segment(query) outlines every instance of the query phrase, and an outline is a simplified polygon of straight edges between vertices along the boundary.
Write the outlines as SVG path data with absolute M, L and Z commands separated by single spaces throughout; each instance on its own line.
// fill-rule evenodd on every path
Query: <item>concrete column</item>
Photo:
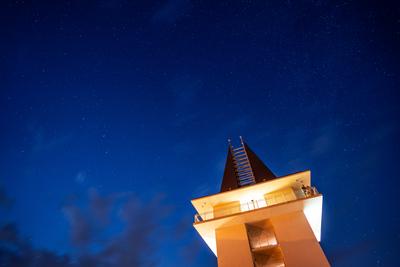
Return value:
M 236 225 L 218 229 L 216 231 L 217 248 L 218 260 L 218 267 L 253 267 L 253 261 L 249 243 L 247 235 L 247 231 L 244 223 Z
M 329 267 L 330 265 L 325 256 L 318 242 L 315 237 L 311 228 L 303 212 L 299 211 L 272 218 L 271 219 L 277 240 L 282 250 L 286 267 Z

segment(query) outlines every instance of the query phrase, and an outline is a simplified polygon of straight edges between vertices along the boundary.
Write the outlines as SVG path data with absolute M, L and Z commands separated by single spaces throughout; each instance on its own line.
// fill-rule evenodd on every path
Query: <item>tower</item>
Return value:
M 321 232 L 322 202 L 323 197 L 311 183 L 311 172 L 307 170 L 280 177 L 276 177 L 273 173 L 258 157 L 241 138 L 240 146 L 234 148 L 229 141 L 229 146 L 220 193 L 197 198 L 191 201 L 197 212 L 194 218 L 194 227 L 209 247 L 217 257 L 219 267 L 268 267 L 305 267 L 317 267 L 330 266 L 319 244 Z

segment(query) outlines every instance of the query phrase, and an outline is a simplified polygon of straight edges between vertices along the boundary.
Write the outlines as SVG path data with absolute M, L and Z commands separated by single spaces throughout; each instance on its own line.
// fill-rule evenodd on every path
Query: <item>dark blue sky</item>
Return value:
M 2 1 L 0 11 L 0 124 L 0 262 L 6 266 L 216 266 L 216 260 L 192 227 L 194 210 L 189 202 L 193 198 L 218 192 L 222 176 L 228 137 L 235 138 L 242 134 L 252 148 L 278 176 L 311 168 L 313 182 L 324 195 L 322 246 L 333 266 L 397 266 L 400 240 L 398 203 L 399 119 L 399 84 L 400 6 L 382 1 L 238 1 L 234 4 L 218 1 L 191 1 L 187 0 L 145 1 L 104 0 L 100 1 Z

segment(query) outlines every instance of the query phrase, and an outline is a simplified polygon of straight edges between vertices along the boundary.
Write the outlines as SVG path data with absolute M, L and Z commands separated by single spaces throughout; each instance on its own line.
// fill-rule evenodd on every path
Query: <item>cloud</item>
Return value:
M 332 125 L 329 125 L 316 130 L 318 130 L 318 131 L 317 135 L 312 142 L 311 147 L 311 155 L 314 156 L 319 156 L 324 154 L 330 151 L 330 150 L 333 146 L 335 142 L 335 137 L 336 131 Z
M 18 242 L 18 235 L 16 225 L 11 223 L 7 223 L 9 224 L 6 224 L 0 228 L 0 241 L 4 241 L 9 242 L 13 244 L 17 244 Z
M 151 266 L 155 264 L 155 257 L 148 255 L 154 250 L 157 243 L 155 241 L 158 228 L 157 212 L 158 208 L 154 206 L 154 203 L 148 206 L 143 204 L 135 198 L 131 198 L 123 205 L 120 211 L 120 218 L 125 222 L 126 226 L 123 232 L 116 238 L 107 245 L 101 254 L 102 262 L 110 261 L 111 260 L 114 266 L 119 266 L 123 267 L 128 266 Z M 143 253 L 145 251 L 148 253 Z
M 76 267 L 71 262 L 69 257 L 65 255 L 59 255 L 53 252 L 49 251 L 36 249 L 26 240 L 21 237 L 15 224 L 11 223 L 3 225 L 0 229 L 0 266 L 9 267 L 26 267 L 30 266 L 53 267 Z
M 82 184 L 86 181 L 87 177 L 86 173 L 82 171 L 78 172 L 75 178 L 75 180 L 78 184 Z
M 180 18 L 186 14 L 191 8 L 192 6 L 191 1 L 187 0 L 167 0 L 161 7 L 157 9 L 153 15 L 152 20 L 155 23 L 166 23 L 170 24 L 174 23 Z
M 62 213 L 68 222 L 69 227 L 71 250 L 66 254 L 61 254 L 56 251 L 47 250 L 34 247 L 29 240 L 21 235 L 15 223 L 8 223 L 0 226 L 0 266 L 7 267 L 27 267 L 32 266 L 51 267 L 141 267 L 162 266 L 161 252 L 168 246 L 175 245 L 182 258 L 175 261 L 180 262 L 190 262 L 191 255 L 196 255 L 196 245 L 192 244 L 188 235 L 192 232 L 191 224 L 192 214 L 174 214 L 174 209 L 163 194 L 156 194 L 148 198 L 139 197 L 131 192 L 119 192 L 108 194 L 102 194 L 95 188 L 90 188 L 84 197 L 73 195 L 66 199 L 61 209 Z M 178 225 L 179 229 L 171 229 L 170 223 L 172 218 L 179 220 L 182 216 L 186 218 Z M 183 248 L 179 246 L 182 242 L 186 244 Z
M 69 223 L 71 227 L 70 232 L 71 230 L 71 239 L 72 243 L 76 246 L 84 246 L 88 244 L 91 240 L 92 228 L 87 217 L 86 219 L 81 211 L 78 207 L 70 205 L 72 206 L 66 206 L 63 208 L 63 212 Z
M 84 254 L 79 257 L 79 266 L 102 266 L 106 267 L 117 266 L 121 267 L 134 266 L 154 266 L 156 263 L 155 253 L 151 255 L 156 250 L 161 229 L 160 222 L 170 214 L 170 207 L 164 203 L 164 199 L 160 196 L 154 196 L 151 200 L 144 201 L 136 197 L 132 194 L 122 193 L 116 193 L 103 196 L 94 187 L 88 191 L 87 212 L 84 206 L 78 205 L 69 205 L 64 208 L 64 213 L 70 224 L 72 244 L 79 249 L 84 247 L 89 248 L 95 246 L 99 248 L 96 253 L 87 253 L 83 250 Z M 111 218 L 116 218 L 117 222 L 112 222 L 123 225 L 123 229 L 117 233 L 112 231 Z M 106 234 L 112 232 L 114 234 Z
M 97 190 L 93 188 L 92 187 L 89 191 L 89 195 L 90 209 L 95 219 L 96 219 L 102 224 L 108 224 L 110 218 L 109 218 L 112 208 L 113 203 L 114 205 L 115 196 L 111 195 L 112 196 L 101 196 Z
M 9 267 L 25 267 L 29 266 L 54 267 L 132 267 L 157 266 L 157 248 L 160 244 L 160 237 L 163 236 L 162 231 L 163 220 L 171 214 L 171 209 L 162 195 L 156 195 L 149 199 L 141 199 L 125 192 L 111 194 L 103 196 L 93 187 L 88 193 L 86 204 L 82 205 L 71 203 L 66 204 L 62 210 L 70 226 L 71 244 L 77 249 L 77 253 L 69 255 L 60 255 L 53 251 L 36 249 L 20 235 L 15 224 L 11 223 L 3 225 L 0 229 L 0 266 Z M 111 220 L 112 214 L 123 227 L 119 233 L 112 229 L 113 225 L 99 227 L 103 221 Z M 90 249 L 97 246 L 96 250 Z
M 29 243 L 22 239 L 19 234 L 16 224 L 12 223 L 8 223 L 0 226 L 0 266 L 11 267 L 28 266 L 29 259 L 32 254 L 32 249 Z
M 44 133 L 43 129 L 38 129 L 33 132 L 32 149 L 33 152 L 43 152 L 50 151 L 54 149 L 58 148 L 64 145 L 71 139 L 71 135 L 61 135 L 52 137 Z
M 14 202 L 14 200 L 9 197 L 6 193 L 4 188 L 1 185 L 0 188 L 0 208 L 10 209 Z

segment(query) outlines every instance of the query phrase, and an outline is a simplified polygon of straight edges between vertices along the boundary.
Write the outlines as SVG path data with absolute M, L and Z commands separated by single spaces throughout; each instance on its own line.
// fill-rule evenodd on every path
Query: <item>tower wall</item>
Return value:
M 330 266 L 318 242 L 315 237 L 311 228 L 303 212 L 295 212 L 271 218 L 275 233 L 277 239 L 283 254 L 286 267 L 301 267 L 305 266 L 310 267 L 321 267 Z
M 216 230 L 217 249 L 218 255 L 218 267 L 253 267 L 253 261 L 248 240 L 246 226 L 243 224 L 236 225 L 222 228 Z

